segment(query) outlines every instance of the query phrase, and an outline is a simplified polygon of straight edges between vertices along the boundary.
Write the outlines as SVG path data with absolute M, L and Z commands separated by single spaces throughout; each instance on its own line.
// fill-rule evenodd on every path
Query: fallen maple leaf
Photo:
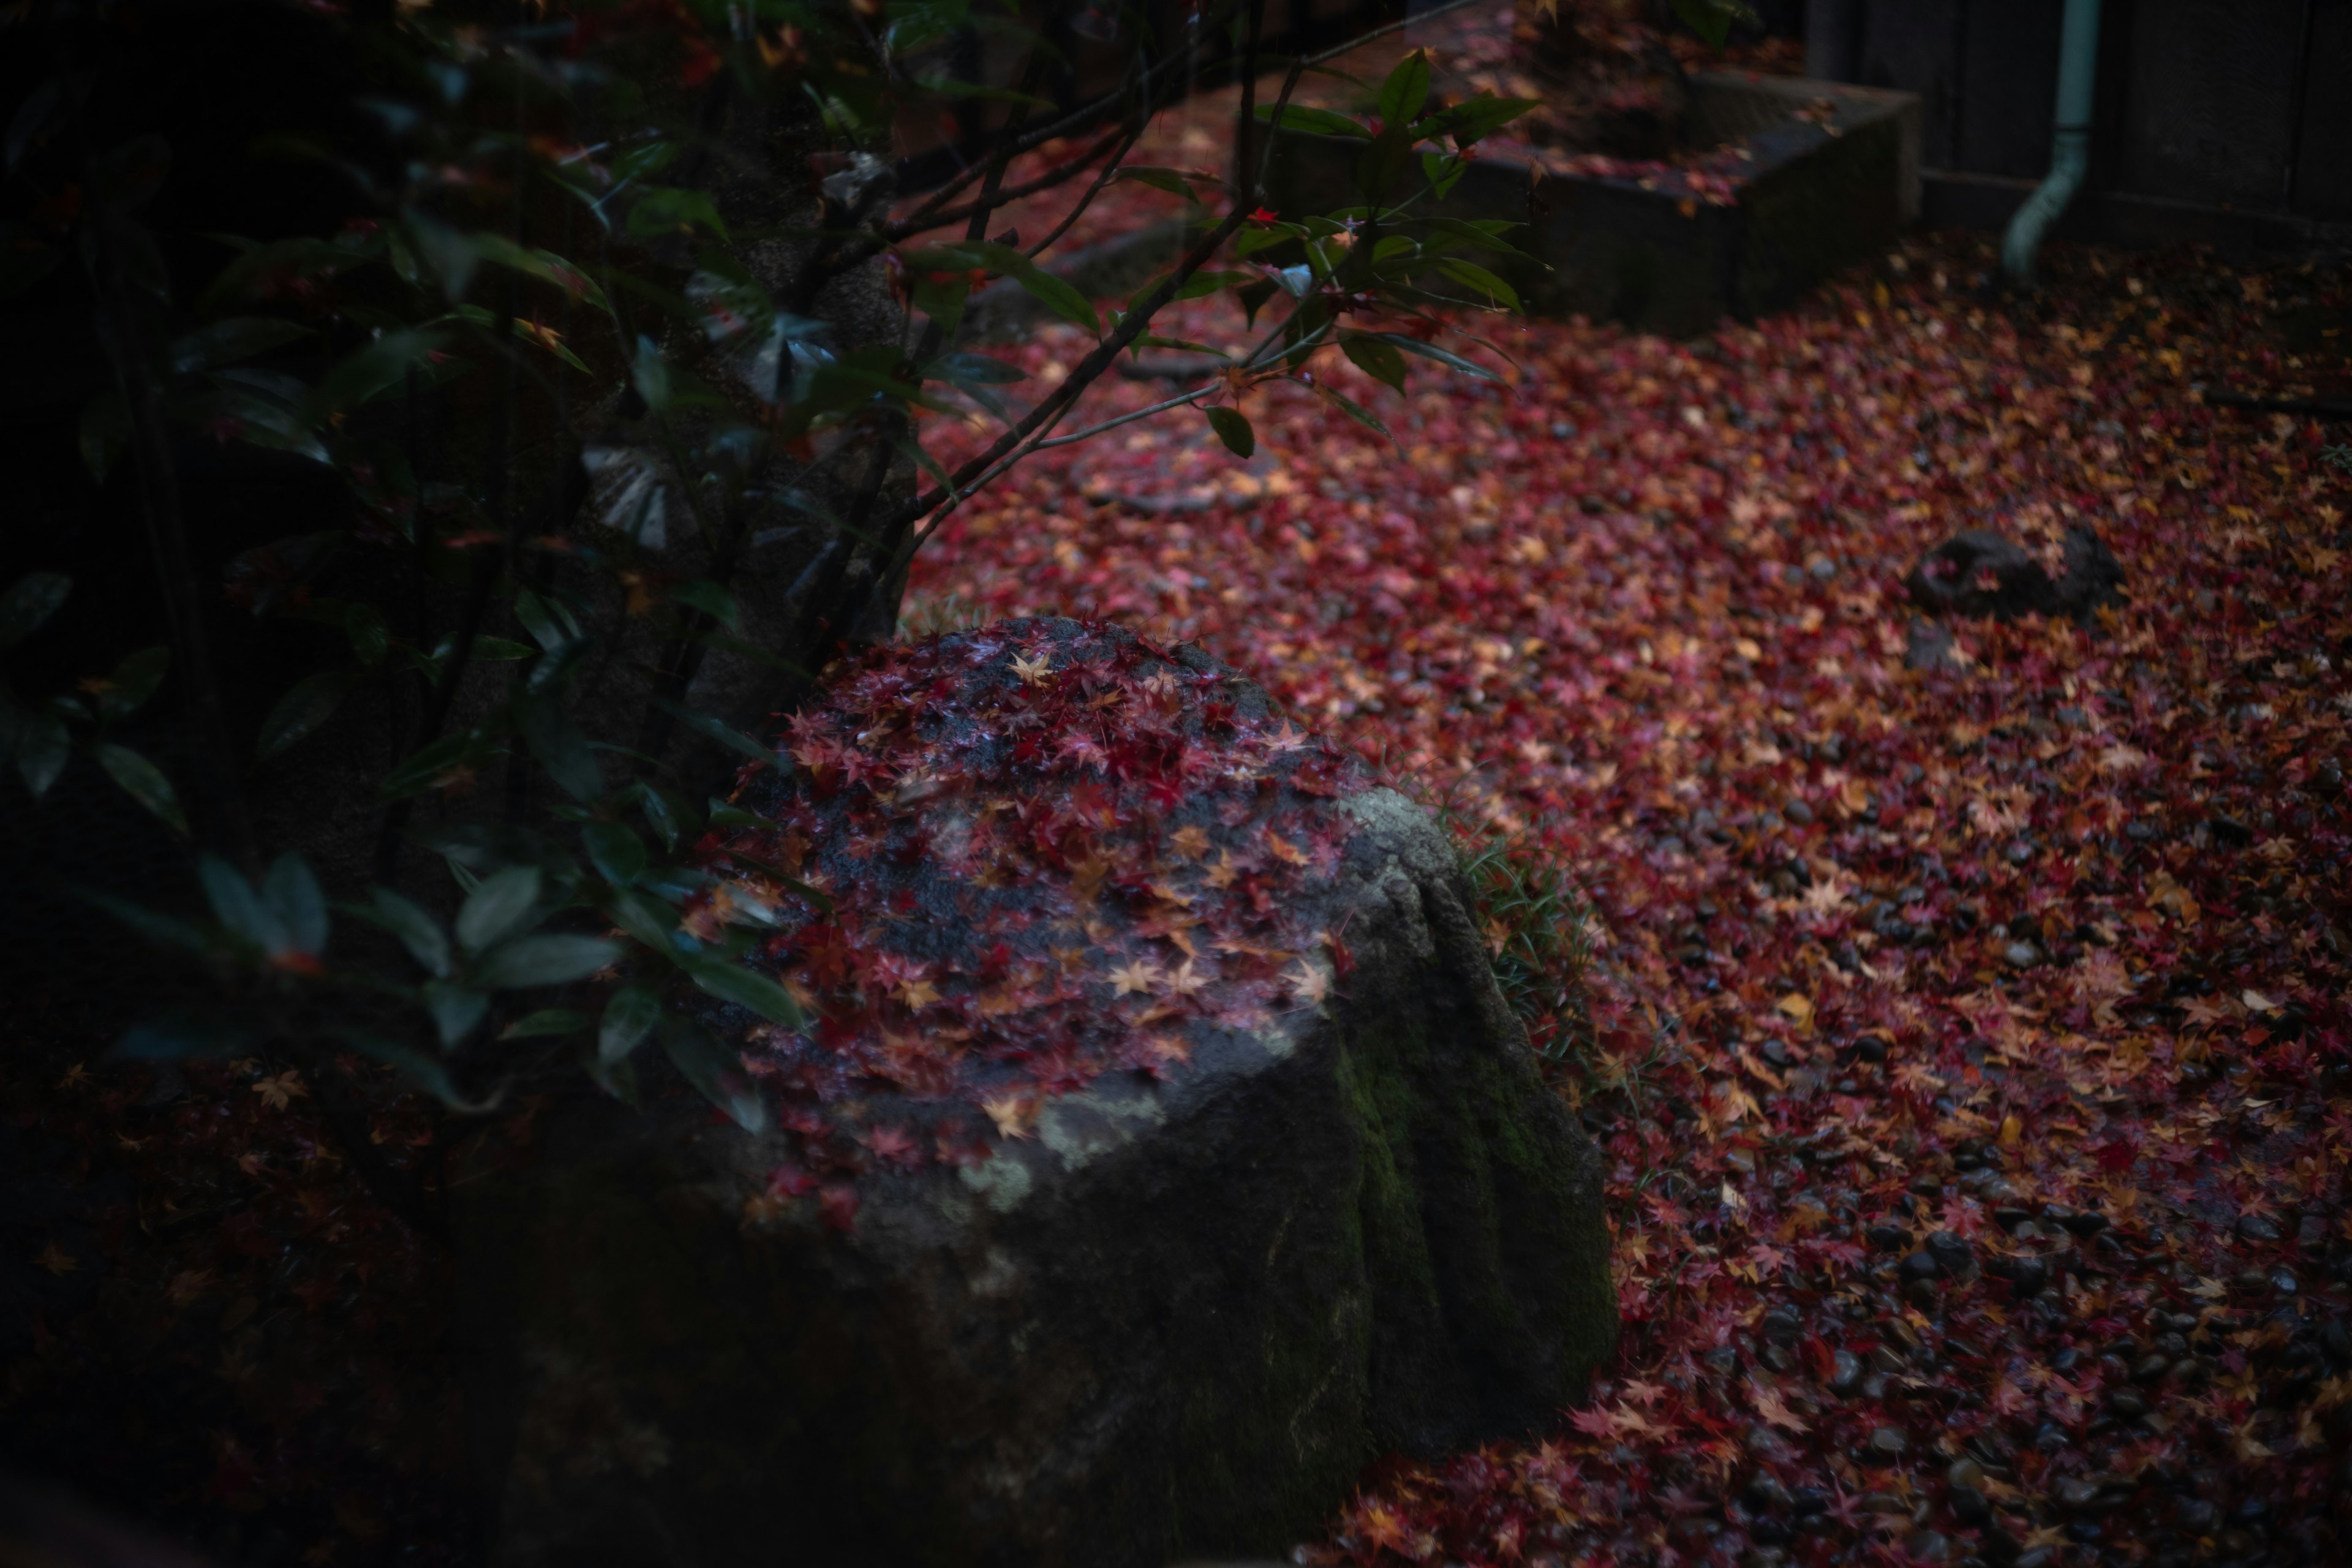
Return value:
M 276 1110 L 287 1110 L 294 1098 L 308 1098 L 309 1091 L 295 1070 L 289 1069 L 271 1077 L 266 1077 L 252 1086 L 253 1091 L 262 1096 L 266 1104 Z
M 1794 1433 L 1805 1433 L 1811 1429 L 1810 1424 L 1790 1410 L 1779 1392 L 1753 1382 L 1749 1384 L 1751 1400 L 1759 1415 L 1767 1423 Z
M 1026 1096 L 1009 1094 L 983 1100 L 980 1108 L 990 1119 L 1000 1137 L 1010 1140 L 1030 1137 L 1038 1109 L 1037 1102 Z
M 1139 959 L 1109 970 L 1115 995 L 1121 996 L 1132 994 L 1147 994 L 1162 979 L 1161 972 L 1148 961 Z
M 1328 972 L 1311 959 L 1302 957 L 1285 975 L 1293 994 L 1308 1006 L 1320 1006 L 1330 994 L 1330 977 Z

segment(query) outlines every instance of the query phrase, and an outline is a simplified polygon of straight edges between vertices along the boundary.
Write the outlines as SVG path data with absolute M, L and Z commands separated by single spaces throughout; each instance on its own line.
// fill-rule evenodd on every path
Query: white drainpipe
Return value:
M 2100 0 L 2065 0 L 2055 110 L 2053 164 L 2049 174 L 2015 214 L 2005 234 L 2002 266 L 2011 283 L 2021 289 L 2032 288 L 2036 256 L 2044 237 L 2081 187 L 2087 173 L 2100 16 Z

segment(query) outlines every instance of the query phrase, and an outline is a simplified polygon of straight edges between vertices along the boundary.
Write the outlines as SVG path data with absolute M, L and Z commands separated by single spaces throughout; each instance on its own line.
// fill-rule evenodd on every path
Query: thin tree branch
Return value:
M 1139 84 L 1114 89 L 1054 121 L 1021 135 L 1006 138 L 986 161 L 961 171 L 932 194 L 929 199 L 908 216 L 908 222 L 925 218 L 974 181 L 983 177 L 991 166 L 998 166 L 1048 142 L 1089 129 L 1123 105 L 1139 87 L 1148 101 L 1158 101 L 1159 86 L 1185 79 L 1179 68 L 1187 65 L 1234 11 L 1230 5 L 1199 28 L 1192 42 L 1155 67 L 1148 68 Z
M 1080 155 L 1030 181 L 999 192 L 992 206 L 998 206 L 1056 187 L 1089 167 L 1127 132 L 1123 126 L 1107 132 Z M 880 233 L 885 239 L 893 242 L 919 234 L 968 220 L 975 212 L 987 210 L 975 202 L 929 215 L 918 223 L 914 218 L 881 225 Z M 990 171 L 1000 178 L 1007 165 L 991 162 Z

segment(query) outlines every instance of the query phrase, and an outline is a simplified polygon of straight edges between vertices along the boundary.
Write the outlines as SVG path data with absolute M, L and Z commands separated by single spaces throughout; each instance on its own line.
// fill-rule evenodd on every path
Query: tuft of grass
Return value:
M 1531 1047 L 1547 1062 L 1580 1068 L 1590 1065 L 1594 1038 L 1584 984 L 1592 958 L 1592 925 L 1587 902 L 1561 858 L 1532 834 L 1465 833 L 1459 821 L 1451 821 L 1465 871 L 1480 897 L 1479 919 L 1497 984 L 1527 1028 Z
M 990 619 L 984 607 L 961 595 L 952 592 L 938 595 L 910 592 L 904 601 L 899 619 L 900 637 L 910 642 L 936 635 L 976 629 Z

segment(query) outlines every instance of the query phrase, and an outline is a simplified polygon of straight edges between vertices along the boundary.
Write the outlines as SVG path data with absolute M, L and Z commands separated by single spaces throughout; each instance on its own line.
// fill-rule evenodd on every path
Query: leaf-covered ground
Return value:
M 1389 423 L 1393 445 L 1291 386 L 1247 393 L 1260 455 L 1234 460 L 1181 410 L 1050 455 L 960 512 L 918 563 L 917 627 L 1054 610 L 1108 617 L 1164 641 L 1192 638 L 1264 682 L 1307 724 L 1575 868 L 1601 923 L 1590 1048 L 1560 1079 L 1610 1156 L 1625 1351 L 1545 1440 L 1374 1472 L 1307 1561 L 1441 1563 L 1958 1561 L 2336 1563 L 2352 1434 L 2347 1072 L 2346 501 L 2326 426 L 2203 405 L 2196 386 L 2340 391 L 2352 313 L 2343 276 L 2058 251 L 2041 300 L 1989 301 L 1982 244 L 1916 244 L 1787 317 L 1684 345 L 1580 325 L 1475 323 L 1516 357 L 1500 386 L 1418 370 L 1403 399 L 1342 367 L 1339 385 Z M 247 1563 L 466 1560 L 433 1258 L 363 1197 L 314 1121 L 321 1087 L 252 1064 L 195 1067 L 182 1086 L 68 1050 L 5 1064 L 0 1406 L 6 1454 Z M 2101 625 L 1960 626 L 1954 668 L 1910 672 L 1902 575 L 1928 544 L 1975 525 L 2050 552 L 2071 522 L 2095 526 L 2124 563 L 2131 601 Z M 404 1110 L 372 1130 L 394 1160 L 429 1155 L 424 1120 Z M 1010 352 L 1044 378 L 1080 353 L 1059 328 Z M 1173 383 L 1121 378 L 1089 397 L 1097 416 L 1164 396 Z M 1180 335 L 1238 330 L 1202 302 Z
M 1229 459 L 1190 412 L 1122 428 L 1018 475 L 949 526 L 919 567 L 919 612 L 941 620 L 1066 610 L 1201 642 L 1369 757 L 1556 849 L 1579 871 L 1605 931 L 1587 1115 L 1612 1159 L 1626 1353 L 1549 1441 L 1376 1471 L 1312 1562 L 1936 1561 L 2341 1562 L 2334 1509 L 2352 1500 L 2347 1138 L 2345 724 L 2352 700 L 2342 488 L 2322 426 L 2204 406 L 2196 386 L 2306 389 L 2341 374 L 2342 277 L 2241 272 L 2206 259 L 2058 254 L 2042 300 L 1989 303 L 1982 244 L 1916 245 L 1791 316 L 1687 344 L 1550 323 L 1496 335 L 1518 362 L 1503 387 L 1421 374 L 1402 400 L 1345 366 L 1328 372 L 1391 426 L 1393 446 L 1289 385 L 1247 394 L 1261 457 Z M 1950 668 L 1911 672 L 1904 575 L 1921 552 L 1959 528 L 1992 527 L 2050 554 L 2070 524 L 2093 526 L 2124 561 L 2131 602 L 2098 625 L 1962 625 Z M 1048 378 L 1079 349 L 1049 332 L 1024 353 Z M 1097 417 L 1160 395 L 1134 382 L 1091 399 Z M 1204 306 L 1183 336 L 1237 328 Z

